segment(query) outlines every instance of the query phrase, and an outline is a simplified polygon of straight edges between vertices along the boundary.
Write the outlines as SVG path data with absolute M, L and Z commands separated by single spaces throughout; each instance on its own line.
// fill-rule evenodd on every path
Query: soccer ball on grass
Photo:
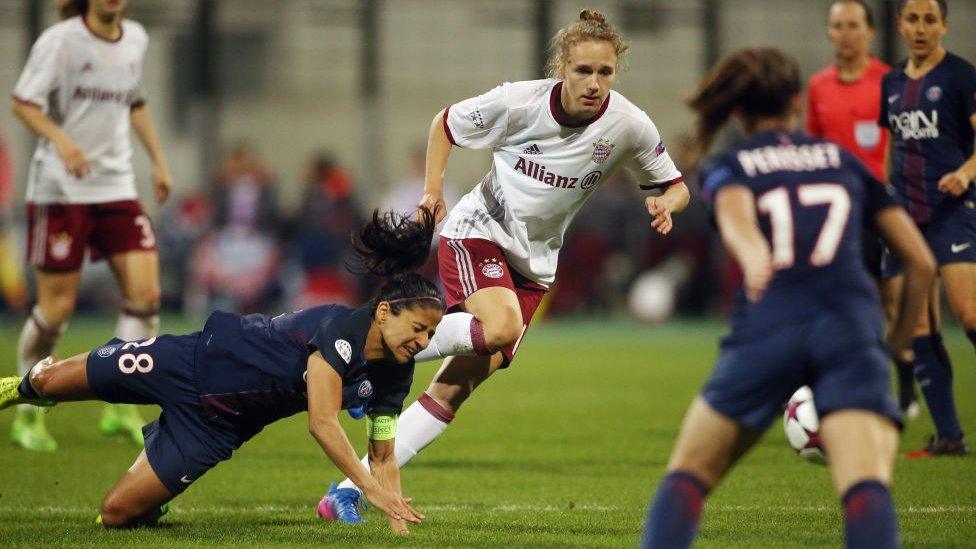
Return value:
M 827 463 L 826 455 L 821 440 L 819 430 L 819 418 L 814 403 L 812 390 L 807 386 L 803 386 L 796 391 L 787 403 L 783 418 L 784 430 L 790 444 L 800 457 L 808 462 L 823 465 Z

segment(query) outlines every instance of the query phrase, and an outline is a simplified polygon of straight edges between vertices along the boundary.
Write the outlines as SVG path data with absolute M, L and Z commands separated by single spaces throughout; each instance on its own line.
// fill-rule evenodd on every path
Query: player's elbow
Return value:
M 329 437 L 329 432 L 339 427 L 337 416 L 327 417 L 316 417 L 310 414 L 308 426 L 308 430 L 311 435 L 318 440 L 323 440 Z

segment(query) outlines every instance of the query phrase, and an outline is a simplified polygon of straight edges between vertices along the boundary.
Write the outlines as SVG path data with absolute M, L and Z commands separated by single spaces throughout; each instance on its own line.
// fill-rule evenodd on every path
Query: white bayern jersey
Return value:
M 118 40 L 110 41 L 94 35 L 80 15 L 54 25 L 43 32 L 32 48 L 29 58 L 13 92 L 14 100 L 38 106 L 59 125 L 83 152 L 91 167 L 89 175 L 78 180 L 67 172 L 52 143 L 45 139 L 39 140 L 28 174 L 27 200 L 36 203 L 96 203 L 137 198 L 132 162 L 132 147 L 130 141 L 130 109 L 144 103 L 139 86 L 143 61 L 148 45 L 148 35 L 139 23 L 122 20 L 122 35 Z
M 547 79 L 503 84 L 482 95 L 450 106 L 443 117 L 445 129 L 452 144 L 465 148 L 492 149 L 492 166 L 481 182 L 458 202 L 448 215 L 440 236 L 451 239 L 478 238 L 491 240 L 503 249 L 510 267 L 534 282 L 547 286 L 554 281 L 558 256 L 568 226 L 593 191 L 627 160 L 633 159 L 641 171 L 639 182 L 644 189 L 662 187 L 681 180 L 681 175 L 668 154 L 657 129 L 646 113 L 612 90 L 598 113 L 590 120 L 575 124 L 561 118 L 558 106 L 562 84 L 560 80 Z

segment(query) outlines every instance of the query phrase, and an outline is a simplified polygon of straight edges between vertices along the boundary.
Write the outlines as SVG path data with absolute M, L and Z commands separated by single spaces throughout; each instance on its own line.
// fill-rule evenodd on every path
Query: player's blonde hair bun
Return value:
M 580 12 L 578 20 L 560 29 L 549 43 L 550 56 L 547 63 L 546 72 L 549 77 L 564 78 L 564 66 L 568 60 L 569 50 L 573 45 L 589 40 L 608 41 L 613 47 L 617 58 L 618 66 L 624 66 L 623 57 L 629 47 L 623 35 L 617 28 L 607 21 L 606 16 L 600 11 L 585 9 Z

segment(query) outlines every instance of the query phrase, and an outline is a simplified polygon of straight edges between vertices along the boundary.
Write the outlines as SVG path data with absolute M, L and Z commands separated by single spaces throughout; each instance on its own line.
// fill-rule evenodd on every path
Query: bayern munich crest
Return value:
M 500 261 L 496 258 L 490 258 L 492 259 L 487 259 L 479 263 L 482 273 L 486 278 L 497 279 L 504 277 L 504 270 Z
M 598 142 L 594 143 L 594 150 L 591 158 L 594 163 L 599 164 L 603 164 L 608 159 L 612 152 L 614 145 L 606 138 L 601 138 Z
M 52 258 L 56 260 L 64 260 L 69 256 L 73 240 L 71 236 L 63 232 L 49 238 L 49 253 Z
M 942 96 L 942 91 L 941 87 L 937 85 L 932 85 L 926 92 L 926 96 L 929 101 L 934 102 L 938 101 Z
M 357 391 L 358 395 L 361 399 L 365 399 L 371 396 L 373 392 L 373 388 L 371 383 L 368 379 L 361 382 L 359 386 Z

